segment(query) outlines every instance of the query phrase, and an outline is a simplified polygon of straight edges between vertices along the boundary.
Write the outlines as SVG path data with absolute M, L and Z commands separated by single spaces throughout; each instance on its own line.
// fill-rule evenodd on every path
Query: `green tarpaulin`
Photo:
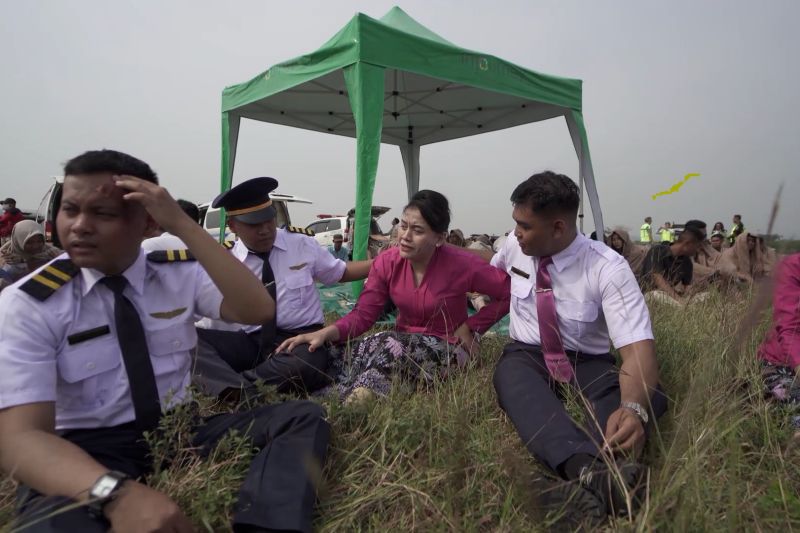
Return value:
M 418 23 L 396 6 L 378 21 L 360 13 L 317 51 L 273 66 L 247 82 L 225 88 L 222 97 L 222 151 L 221 190 L 231 187 L 240 120 L 244 118 L 357 138 L 355 242 L 353 252 L 354 259 L 365 259 L 373 193 L 381 143 L 398 146 L 404 163 L 409 197 L 420 188 L 420 148 L 424 145 L 464 137 L 558 117 L 564 117 L 579 159 L 580 186 L 586 190 L 596 228 L 603 230 L 602 216 L 595 184 L 581 106 L 581 81 L 547 75 L 528 70 L 496 57 L 457 47 Z

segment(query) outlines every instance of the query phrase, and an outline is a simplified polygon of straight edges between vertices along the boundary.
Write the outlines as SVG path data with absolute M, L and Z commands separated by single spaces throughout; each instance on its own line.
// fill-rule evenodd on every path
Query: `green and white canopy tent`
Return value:
M 221 190 L 230 189 L 241 118 L 357 138 L 355 241 L 353 255 L 357 259 L 366 257 L 369 219 L 381 143 L 399 146 L 404 164 L 409 197 L 419 189 L 421 146 L 564 116 L 579 160 L 582 218 L 584 186 L 590 203 L 595 228 L 604 228 L 582 113 L 581 81 L 533 72 L 493 56 L 459 48 L 421 25 L 396 6 L 378 21 L 360 13 L 317 51 L 273 66 L 247 82 L 225 88 L 222 97 L 222 151 Z

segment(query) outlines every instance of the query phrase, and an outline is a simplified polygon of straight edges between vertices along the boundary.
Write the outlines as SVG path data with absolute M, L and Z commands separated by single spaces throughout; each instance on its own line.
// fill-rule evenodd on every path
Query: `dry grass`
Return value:
M 425 392 L 399 383 L 388 398 L 362 406 L 346 407 L 334 400 L 325 400 L 334 434 L 321 490 L 316 527 L 321 531 L 386 530 L 531 531 L 549 526 L 534 505 L 540 471 L 522 446 L 514 430 L 497 406 L 491 383 L 492 369 L 505 339 L 486 338 L 480 358 L 467 371 Z M 664 387 L 673 402 L 646 450 L 651 469 L 647 503 L 633 520 L 607 524 L 611 530 L 728 531 L 750 530 L 759 531 L 800 529 L 800 451 L 784 452 L 790 434 L 787 412 L 766 404 L 761 393 L 754 350 L 763 333 L 763 316 L 742 332 L 740 325 L 750 298 L 716 297 L 685 310 L 657 307 L 651 309 Z M 185 449 L 186 417 L 178 413 L 171 423 L 170 441 L 160 443 L 159 453 L 177 456 L 171 468 L 155 474 L 151 482 L 175 497 L 202 530 L 219 531 L 227 527 L 227 514 L 251 454 L 245 442 L 232 436 L 210 461 L 200 461 Z M 11 484 L 6 480 L 0 491 L 0 523 L 11 517 Z M 734 349 L 735 334 L 742 334 L 743 349 Z

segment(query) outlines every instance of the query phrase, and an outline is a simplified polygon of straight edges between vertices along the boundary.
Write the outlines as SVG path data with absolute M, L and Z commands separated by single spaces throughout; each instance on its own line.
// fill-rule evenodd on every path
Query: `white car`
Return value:
M 352 248 L 350 230 L 354 222 L 355 208 L 349 211 L 347 216 L 341 215 L 334 216 L 328 215 L 318 215 L 318 219 L 305 227 L 315 233 L 314 237 L 321 246 L 333 245 L 333 237 L 337 234 L 343 235 L 344 241 L 348 248 Z M 377 221 L 378 218 L 390 210 L 390 208 L 381 206 L 373 206 L 371 211 L 372 217 L 370 231 L 370 235 L 384 235 Z
M 270 193 L 270 197 L 276 210 L 276 221 L 278 227 L 285 227 L 291 225 L 291 220 L 289 212 L 288 204 L 295 203 L 312 204 L 312 201 L 295 196 L 277 193 Z M 216 239 L 219 237 L 220 215 L 220 209 L 211 207 L 211 203 L 207 202 L 202 204 L 198 204 L 201 225 Z M 225 236 L 225 240 L 234 240 L 236 236 L 230 229 L 226 227 Z

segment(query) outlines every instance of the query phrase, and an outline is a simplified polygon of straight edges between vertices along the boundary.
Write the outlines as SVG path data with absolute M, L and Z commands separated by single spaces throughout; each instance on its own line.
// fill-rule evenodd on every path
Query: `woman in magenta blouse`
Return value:
M 450 215 L 448 200 L 437 191 L 423 190 L 414 195 L 404 210 L 398 228 L 398 245 L 383 252 L 374 261 L 363 291 L 354 309 L 334 324 L 315 332 L 288 339 L 278 350 L 291 349 L 294 345 L 308 343 L 310 352 L 326 342 L 338 343 L 340 349 L 332 351 L 331 369 L 341 396 L 346 396 L 357 389 L 367 389 L 380 394 L 388 394 L 392 375 L 401 375 L 407 379 L 431 382 L 438 373 L 452 365 L 463 365 L 471 354 L 478 350 L 478 337 L 509 312 L 510 284 L 507 273 L 493 267 L 474 253 L 446 244 Z M 374 325 L 389 298 L 398 308 L 396 329 L 354 340 Z M 467 314 L 466 292 L 478 292 L 490 296 L 493 300 L 470 318 Z
M 764 341 L 759 347 L 758 355 L 762 363 L 762 370 L 767 394 L 777 401 L 794 406 L 791 423 L 795 431 L 794 439 L 800 439 L 800 253 L 796 253 L 786 258 L 779 265 L 775 279 L 773 305 L 773 324 Z

